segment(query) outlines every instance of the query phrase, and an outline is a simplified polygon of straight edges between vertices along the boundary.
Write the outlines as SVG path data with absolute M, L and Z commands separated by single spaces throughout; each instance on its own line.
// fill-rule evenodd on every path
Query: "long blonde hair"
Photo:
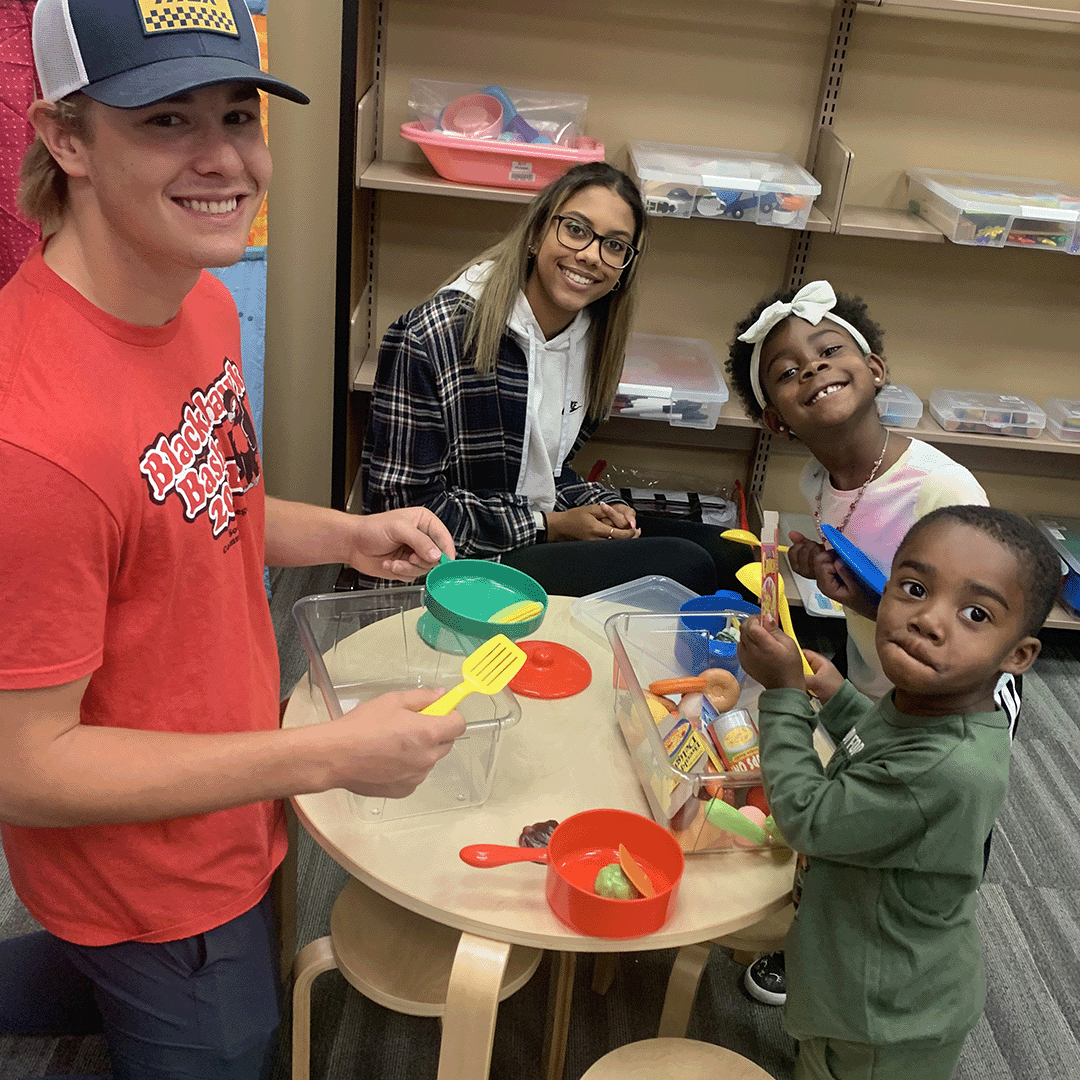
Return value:
M 58 225 L 67 203 L 68 177 L 47 148 L 39 135 L 35 135 L 34 140 L 27 149 L 21 162 L 17 200 L 19 209 L 28 220 L 41 224 L 46 232 Z M 88 141 L 90 133 L 88 120 L 89 98 L 79 91 L 51 104 L 57 123 L 67 132 Z
M 536 258 L 529 253 L 539 248 L 553 217 L 571 196 L 590 186 L 604 186 L 623 198 L 633 213 L 635 224 L 633 244 L 639 253 L 619 277 L 620 286 L 589 305 L 591 324 L 588 347 L 586 381 L 587 416 L 598 421 L 606 418 L 616 393 L 623 366 L 626 345 L 636 303 L 635 280 L 646 242 L 646 215 L 640 192 L 631 177 L 604 162 L 580 164 L 546 187 L 533 199 L 524 215 L 503 239 L 464 266 L 444 282 L 444 287 L 470 267 L 487 260 L 492 263 L 480 294 L 466 322 L 464 348 L 475 352 L 475 369 L 483 374 L 495 369 L 500 346 L 519 291 L 524 289 Z

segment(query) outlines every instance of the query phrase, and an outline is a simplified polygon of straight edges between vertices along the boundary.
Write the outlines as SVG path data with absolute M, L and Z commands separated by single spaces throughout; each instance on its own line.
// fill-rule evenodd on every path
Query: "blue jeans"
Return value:
M 185 939 L 157 944 L 130 942 L 98 947 L 72 945 L 44 931 L 0 942 L 0 1033 L 53 1036 L 104 1033 L 112 1059 L 114 1080 L 267 1080 L 271 1073 L 281 1012 L 278 952 L 271 899 L 268 895 L 250 911 L 215 929 Z

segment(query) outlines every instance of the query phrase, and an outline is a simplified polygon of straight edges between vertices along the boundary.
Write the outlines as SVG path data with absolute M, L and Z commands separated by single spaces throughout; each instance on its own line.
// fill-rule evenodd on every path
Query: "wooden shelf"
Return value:
M 359 186 L 363 188 L 494 201 L 528 203 L 536 194 L 535 190 L 517 189 L 465 184 L 446 180 L 439 176 L 425 163 L 413 162 L 409 163 L 375 160 L 360 175 Z M 815 207 L 811 207 L 806 227 L 807 231 L 832 232 L 832 221 Z
M 373 390 L 376 373 L 379 347 L 375 344 L 367 352 L 358 367 L 351 386 L 354 391 L 369 392 Z
M 898 433 L 920 438 L 929 443 L 960 444 L 1006 450 L 1074 455 L 1080 455 L 1080 442 L 1064 442 L 1045 432 L 1036 438 L 1029 438 L 967 432 L 955 432 L 943 430 L 926 410 L 923 414 L 917 426 L 913 428 L 889 426 Z
M 913 428 L 889 426 L 900 434 L 916 437 L 933 444 L 960 444 L 998 449 L 1080 456 L 1080 442 L 1064 442 L 1045 432 L 1036 438 L 1027 438 L 965 432 L 952 432 L 942 429 L 925 410 L 917 426 Z M 739 401 L 731 399 L 721 406 L 717 427 L 757 429 L 760 425 L 746 416 Z M 378 346 L 368 350 L 358 369 L 352 385 L 352 390 L 368 392 L 372 390 L 377 366 Z M 632 423 L 636 418 L 630 417 L 617 418 L 623 423 Z M 640 423 L 656 425 L 657 421 L 641 419 Z M 702 429 L 680 428 L 680 431 L 697 431 Z
M 998 2 L 994 0 L 857 0 L 857 2 L 890 10 L 907 8 L 999 17 L 1022 20 L 1031 20 L 1064 24 L 1080 24 L 1080 11 L 1071 9 L 1042 7 L 1021 3 Z
M 528 203 L 536 193 L 532 190 L 495 187 L 457 183 L 440 178 L 426 163 L 409 163 L 375 160 L 360 175 L 360 187 L 420 194 L 437 195 L 493 201 Z
M 943 243 L 945 238 L 940 230 L 907 210 L 864 206 L 846 206 L 842 208 L 838 233 L 842 235 L 936 243 Z

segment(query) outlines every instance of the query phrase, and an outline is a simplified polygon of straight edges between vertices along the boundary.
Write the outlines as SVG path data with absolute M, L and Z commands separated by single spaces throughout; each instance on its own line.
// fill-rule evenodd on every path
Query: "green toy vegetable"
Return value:
M 604 897 L 627 900 L 638 898 L 640 895 L 626 876 L 619 864 L 615 862 L 604 866 L 598 873 L 594 883 L 594 890 L 596 894 Z

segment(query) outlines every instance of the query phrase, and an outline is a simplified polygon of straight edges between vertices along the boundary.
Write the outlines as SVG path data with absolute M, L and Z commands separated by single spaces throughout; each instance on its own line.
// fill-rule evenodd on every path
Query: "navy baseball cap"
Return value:
M 310 101 L 304 93 L 262 71 L 254 23 L 244 0 L 38 0 L 33 15 L 33 52 L 43 99 L 54 102 L 78 90 L 106 105 L 121 108 L 139 108 L 200 87 L 226 82 L 243 82 L 304 105 Z

